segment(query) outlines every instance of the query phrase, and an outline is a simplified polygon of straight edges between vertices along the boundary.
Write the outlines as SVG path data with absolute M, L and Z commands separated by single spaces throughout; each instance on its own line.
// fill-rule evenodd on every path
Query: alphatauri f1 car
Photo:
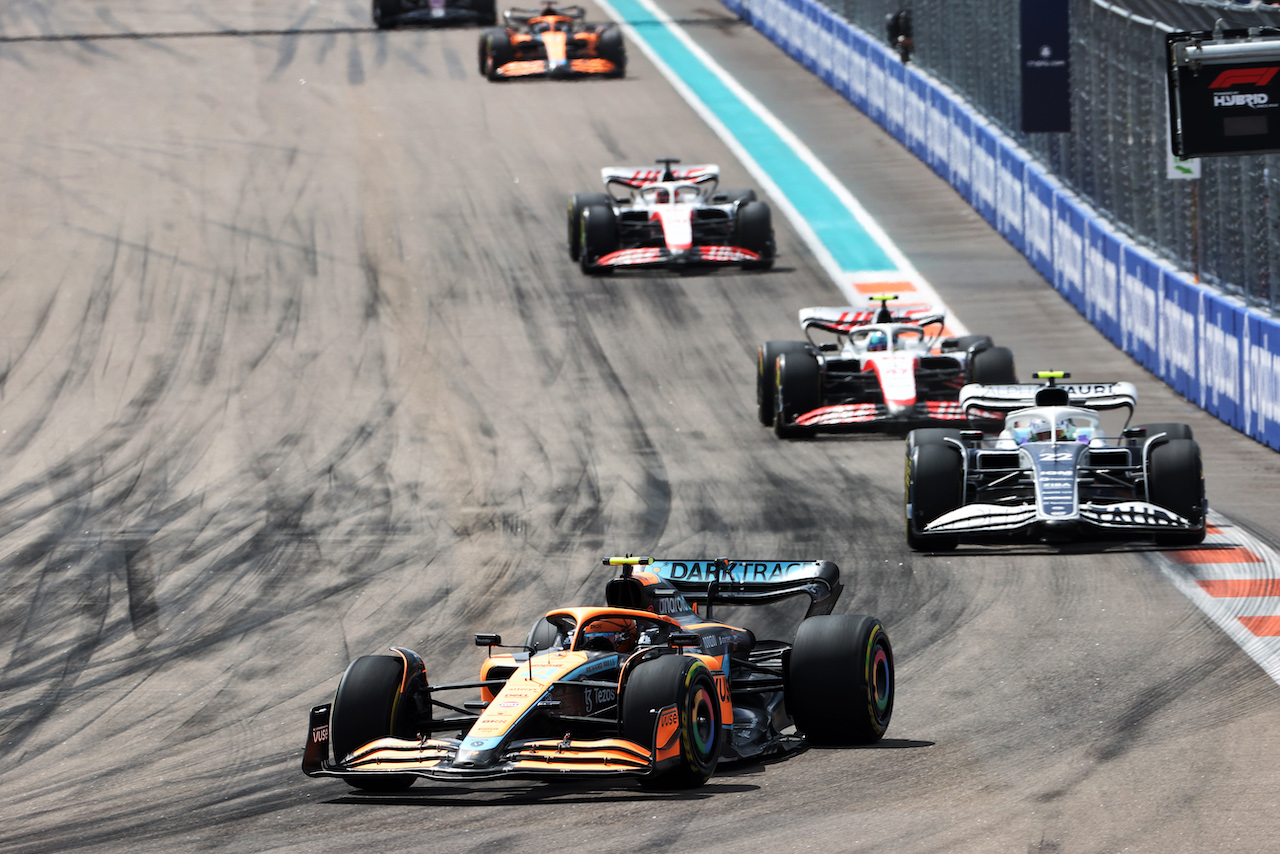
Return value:
M 620 30 L 614 24 L 592 24 L 584 22 L 585 10 L 580 6 L 560 6 L 548 4 L 539 9 L 510 9 L 503 14 L 505 26 L 483 30 L 479 43 L 479 69 L 481 74 L 492 80 L 526 77 L 553 77 L 562 78 L 588 76 L 623 77 L 626 66 L 625 44 Z
M 966 386 L 961 392 L 960 406 L 1008 412 L 1003 431 L 993 438 L 976 431 L 943 428 L 917 429 L 908 434 L 906 446 L 906 532 L 909 545 L 916 550 L 950 550 L 959 543 L 1009 540 L 1056 541 L 1153 538 L 1162 545 L 1192 545 L 1204 541 L 1207 508 L 1199 447 L 1186 424 L 1158 423 L 1127 427 L 1136 403 L 1136 387 L 1126 382 L 1056 384 L 1071 375 L 1064 372 L 1039 372 L 1035 377 L 1049 380 L 1047 385 Z M 1117 433 L 1104 434 L 1102 412 L 1128 410 Z
M 402 26 L 466 24 L 493 25 L 496 21 L 496 0 L 372 0 L 371 16 L 375 25 L 382 30 Z
M 807 341 L 768 341 L 758 347 L 757 372 L 757 402 L 760 423 L 772 427 L 780 438 L 807 436 L 819 431 L 939 422 L 998 422 L 1000 414 L 963 409 L 958 402 L 960 388 L 967 382 L 1016 383 L 1013 353 L 1007 348 L 994 346 L 990 336 L 944 337 L 945 315 L 925 306 L 905 307 L 896 314 L 886 305 L 895 296 L 884 295 L 871 298 L 880 308 L 816 307 L 800 309 L 799 320 Z M 816 341 L 814 332 L 829 334 L 834 340 Z
M 333 701 L 312 709 L 303 765 L 306 775 L 339 777 L 356 788 L 380 792 L 405 789 L 417 779 L 468 781 L 509 777 L 546 779 L 635 777 L 643 784 L 677 788 L 701 786 L 721 762 L 758 757 L 802 744 L 857 745 L 878 742 L 889 723 L 894 701 L 894 658 L 884 627 L 873 617 L 830 614 L 842 588 L 836 565 L 825 561 L 656 560 L 628 557 L 604 560 L 621 571 L 605 585 L 605 605 L 554 609 L 536 622 L 522 645 L 504 646 L 497 634 L 477 634 L 476 645 L 490 648 L 474 682 L 431 683 L 422 657 L 406 648 L 355 659 L 342 676 Z M 762 604 L 800 593 L 811 603 L 792 643 L 758 639 L 750 630 L 712 619 L 713 606 Z
M 751 190 L 717 191 L 719 167 L 708 163 L 675 169 L 678 158 L 658 159 L 661 168 L 637 167 L 608 167 L 601 170 L 607 193 L 584 193 L 571 196 L 568 211 L 568 243 L 571 259 L 578 261 L 584 273 L 606 275 L 617 269 L 654 267 L 677 268 L 733 264 L 748 269 L 770 269 L 776 254 L 770 207 Z

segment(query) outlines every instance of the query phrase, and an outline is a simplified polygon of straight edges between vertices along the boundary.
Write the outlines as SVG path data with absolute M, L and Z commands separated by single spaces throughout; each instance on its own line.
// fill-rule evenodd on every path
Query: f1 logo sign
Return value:
M 1218 76 L 1210 85 L 1211 89 L 1231 87 L 1252 84 L 1259 87 L 1267 85 L 1280 68 L 1280 67 L 1262 67 L 1258 68 L 1229 69 L 1221 72 Z

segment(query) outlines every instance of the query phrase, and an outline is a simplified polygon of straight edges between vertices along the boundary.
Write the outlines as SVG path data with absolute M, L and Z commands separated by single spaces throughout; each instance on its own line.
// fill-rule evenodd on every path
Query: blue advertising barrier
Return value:
M 1280 450 L 1280 322 L 1194 282 L 1192 277 L 1135 246 L 1046 172 L 1043 166 L 973 111 L 961 97 L 911 65 L 904 65 L 889 48 L 813 0 L 720 0 L 729 9 L 740 16 L 886 130 L 948 182 L 1068 300 L 1110 340 L 1192 402 L 1254 439 Z

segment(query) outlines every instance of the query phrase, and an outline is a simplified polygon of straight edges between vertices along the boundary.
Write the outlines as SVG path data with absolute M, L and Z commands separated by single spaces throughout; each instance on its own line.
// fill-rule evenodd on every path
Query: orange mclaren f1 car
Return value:
M 823 561 L 656 560 L 630 557 L 604 559 L 621 571 L 605 585 L 605 606 L 556 608 L 537 620 L 523 644 L 503 645 L 497 634 L 477 634 L 475 644 L 490 648 L 475 682 L 431 683 L 421 656 L 405 648 L 355 659 L 343 674 L 332 702 L 312 708 L 303 764 L 306 775 L 339 777 L 355 788 L 373 791 L 402 791 L 419 778 L 464 781 L 510 777 L 544 779 L 635 777 L 643 784 L 673 788 L 696 787 L 708 780 L 720 761 L 742 760 L 786 751 L 802 744 L 854 745 L 878 742 L 889 723 L 894 701 L 894 659 L 884 626 L 874 617 L 830 614 L 842 588 L 836 564 Z M 797 594 L 809 596 L 810 606 L 791 643 L 758 639 L 750 630 L 712 619 L 713 605 L 761 605 Z
M 479 71 L 491 80 L 525 77 L 575 77 L 587 75 L 621 77 L 625 74 L 626 60 L 625 47 L 620 30 L 612 24 L 597 25 L 582 22 L 586 11 L 580 6 L 559 6 L 548 4 L 539 9 L 510 9 L 503 14 L 505 26 L 484 29 L 479 40 Z

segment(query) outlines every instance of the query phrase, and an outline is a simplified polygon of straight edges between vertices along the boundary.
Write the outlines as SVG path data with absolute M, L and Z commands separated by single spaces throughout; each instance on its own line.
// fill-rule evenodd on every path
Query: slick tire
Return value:
M 1154 439 L 1151 446 L 1154 447 L 1174 439 L 1192 440 L 1194 438 L 1192 429 L 1189 425 L 1178 423 L 1149 423 L 1151 424 L 1137 425 L 1146 430 L 1146 440 Z
M 581 193 L 570 196 L 567 218 L 568 246 L 571 260 L 578 261 L 581 253 L 581 227 L 582 215 L 586 208 L 595 205 L 611 207 L 613 201 L 606 193 Z
M 336 759 L 342 761 L 354 751 L 376 739 L 392 736 L 413 738 L 402 722 L 407 711 L 399 706 L 402 696 L 400 692 L 404 666 L 400 657 L 378 655 L 359 657 L 352 662 L 341 679 L 332 708 L 330 720 L 332 748 Z M 409 788 L 416 778 L 412 775 L 370 777 L 350 776 L 342 778 L 351 786 L 370 791 L 399 791 Z
M 1158 545 L 1196 545 L 1204 541 L 1206 529 L 1203 471 L 1199 446 L 1193 439 L 1173 438 L 1151 448 L 1148 463 L 1148 498 L 1152 503 L 1165 508 L 1191 521 L 1195 527 L 1191 530 L 1186 530 L 1155 535 Z
M 814 354 L 806 350 L 780 353 L 775 360 L 775 416 L 773 424 L 776 436 L 781 439 L 799 438 L 813 435 L 815 431 L 811 428 L 795 426 L 794 422 L 797 417 L 822 406 L 822 380 L 820 367 Z
M 545 618 L 539 618 L 532 627 L 526 639 L 526 646 L 532 647 L 534 654 L 551 648 L 557 639 L 559 632 L 555 626 Z
M 743 203 L 757 201 L 758 197 L 755 189 L 737 189 L 733 190 L 727 190 L 717 193 L 714 199 L 714 203 L 718 204 Z
M 940 445 L 946 447 L 956 447 L 951 441 L 963 443 L 961 430 L 957 428 L 917 428 L 909 432 L 906 441 L 907 454 L 909 455 L 914 448 L 924 445 Z
M 625 46 L 621 32 L 616 26 L 609 26 L 602 30 L 598 38 L 596 47 L 599 57 L 614 64 L 615 70 L 606 75 L 613 78 L 624 78 L 627 64 Z
M 511 45 L 506 29 L 494 27 L 485 30 L 480 42 L 481 66 L 481 73 L 491 81 L 498 81 L 504 79 L 498 72 L 501 67 L 514 59 L 514 51 Z
M 738 246 L 760 255 L 760 261 L 743 263 L 743 269 L 766 270 L 773 268 L 775 254 L 774 233 L 771 221 L 771 210 L 765 202 L 757 201 L 748 201 L 739 205 L 735 227 L 735 241 Z
M 656 753 L 670 749 L 673 744 L 655 744 L 656 739 L 666 733 L 659 728 L 659 721 L 665 711 L 674 707 L 678 716 L 677 732 L 670 735 L 673 742 L 678 739 L 678 753 L 661 761 L 666 767 L 641 780 L 643 786 L 659 788 L 684 789 L 702 786 L 713 774 L 720 756 L 724 735 L 714 678 L 706 665 L 696 658 L 682 655 L 664 655 L 637 665 L 626 682 L 622 700 L 622 733 L 626 740 L 651 748 Z
M 920 533 L 925 525 L 947 512 L 960 506 L 963 499 L 963 462 L 959 449 L 944 443 L 919 444 L 909 449 L 906 457 L 905 492 L 906 536 L 909 547 L 916 551 L 950 551 L 958 545 L 958 537 L 954 535 Z
M 970 361 L 970 382 L 986 385 L 1013 384 L 1017 383 L 1013 352 L 1009 348 L 992 346 L 973 355 Z
M 616 216 L 611 206 L 598 204 L 588 206 L 583 210 L 580 231 L 581 246 L 578 260 L 582 271 L 590 275 L 607 275 L 612 273 L 612 268 L 595 266 L 597 261 L 617 248 L 618 236 Z
M 968 335 L 956 339 L 953 346 L 957 350 L 967 352 L 971 350 L 981 351 L 989 348 L 994 345 L 991 337 L 986 335 Z
M 764 427 L 774 427 L 776 395 L 775 367 L 777 358 L 784 353 L 801 353 L 807 351 L 808 347 L 803 341 L 768 341 L 758 346 L 757 359 L 757 379 L 756 388 L 758 419 Z
M 891 643 L 879 619 L 863 615 L 827 615 L 811 617 L 802 621 L 784 667 L 786 707 L 796 726 L 809 742 L 819 745 L 843 746 L 874 744 L 882 738 L 890 722 L 894 700 L 894 661 Z

